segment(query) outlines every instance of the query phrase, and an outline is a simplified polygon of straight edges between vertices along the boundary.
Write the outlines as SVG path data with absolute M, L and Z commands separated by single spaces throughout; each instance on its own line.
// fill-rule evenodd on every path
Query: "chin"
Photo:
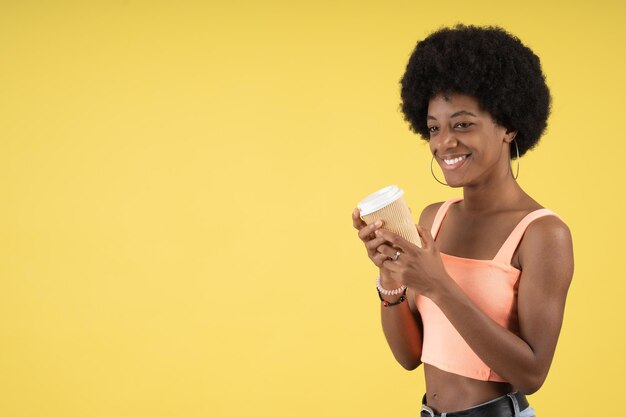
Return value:
M 456 188 L 462 187 L 465 185 L 467 185 L 466 182 L 461 179 L 456 178 L 452 178 L 450 179 L 446 178 L 445 180 L 449 187 Z

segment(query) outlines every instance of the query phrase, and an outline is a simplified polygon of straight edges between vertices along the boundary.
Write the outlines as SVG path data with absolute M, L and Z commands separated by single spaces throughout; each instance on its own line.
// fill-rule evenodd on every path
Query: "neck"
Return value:
M 519 206 L 520 201 L 528 197 L 516 181 L 512 177 L 509 171 L 506 175 L 496 180 L 476 185 L 470 185 L 463 187 L 463 206 L 465 210 L 476 212 L 487 212 L 497 210 L 505 210 Z

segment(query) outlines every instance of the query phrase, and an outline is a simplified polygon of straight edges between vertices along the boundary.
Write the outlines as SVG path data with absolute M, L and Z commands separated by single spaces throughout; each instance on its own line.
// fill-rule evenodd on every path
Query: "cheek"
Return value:
M 508 145 L 503 141 L 498 139 L 493 142 L 491 147 L 489 151 L 490 156 L 494 161 L 498 163 L 504 160 L 508 162 Z
M 497 132 L 493 132 L 483 137 L 484 142 L 483 142 L 488 149 L 488 152 L 495 154 L 500 152 L 504 143 L 503 136 L 496 133 Z

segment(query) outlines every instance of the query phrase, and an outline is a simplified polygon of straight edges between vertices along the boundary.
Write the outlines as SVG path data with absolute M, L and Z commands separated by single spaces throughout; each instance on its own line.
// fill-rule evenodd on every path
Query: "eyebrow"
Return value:
M 468 111 L 462 110 L 457 112 L 456 112 L 451 115 L 450 118 L 454 118 L 462 115 L 466 115 L 475 117 L 479 117 L 474 114 Z M 427 116 L 427 120 L 431 119 L 433 120 L 437 120 L 434 116 L 428 115 Z

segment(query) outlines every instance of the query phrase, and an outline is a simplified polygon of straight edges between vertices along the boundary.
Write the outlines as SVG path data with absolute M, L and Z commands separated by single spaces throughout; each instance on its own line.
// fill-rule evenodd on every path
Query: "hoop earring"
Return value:
M 434 154 L 432 157 L 430 166 L 431 174 L 436 181 L 445 186 L 449 186 L 450 185 L 446 183 L 439 180 L 436 176 L 433 169 Z
M 511 141 L 514 143 L 516 151 L 516 158 L 517 162 L 516 171 L 515 175 L 513 177 L 516 181 L 519 175 L 520 164 L 519 157 L 520 159 L 519 153 L 519 149 L 517 144 L 515 138 Z M 511 173 L 513 176 L 513 173 L 511 169 Z

